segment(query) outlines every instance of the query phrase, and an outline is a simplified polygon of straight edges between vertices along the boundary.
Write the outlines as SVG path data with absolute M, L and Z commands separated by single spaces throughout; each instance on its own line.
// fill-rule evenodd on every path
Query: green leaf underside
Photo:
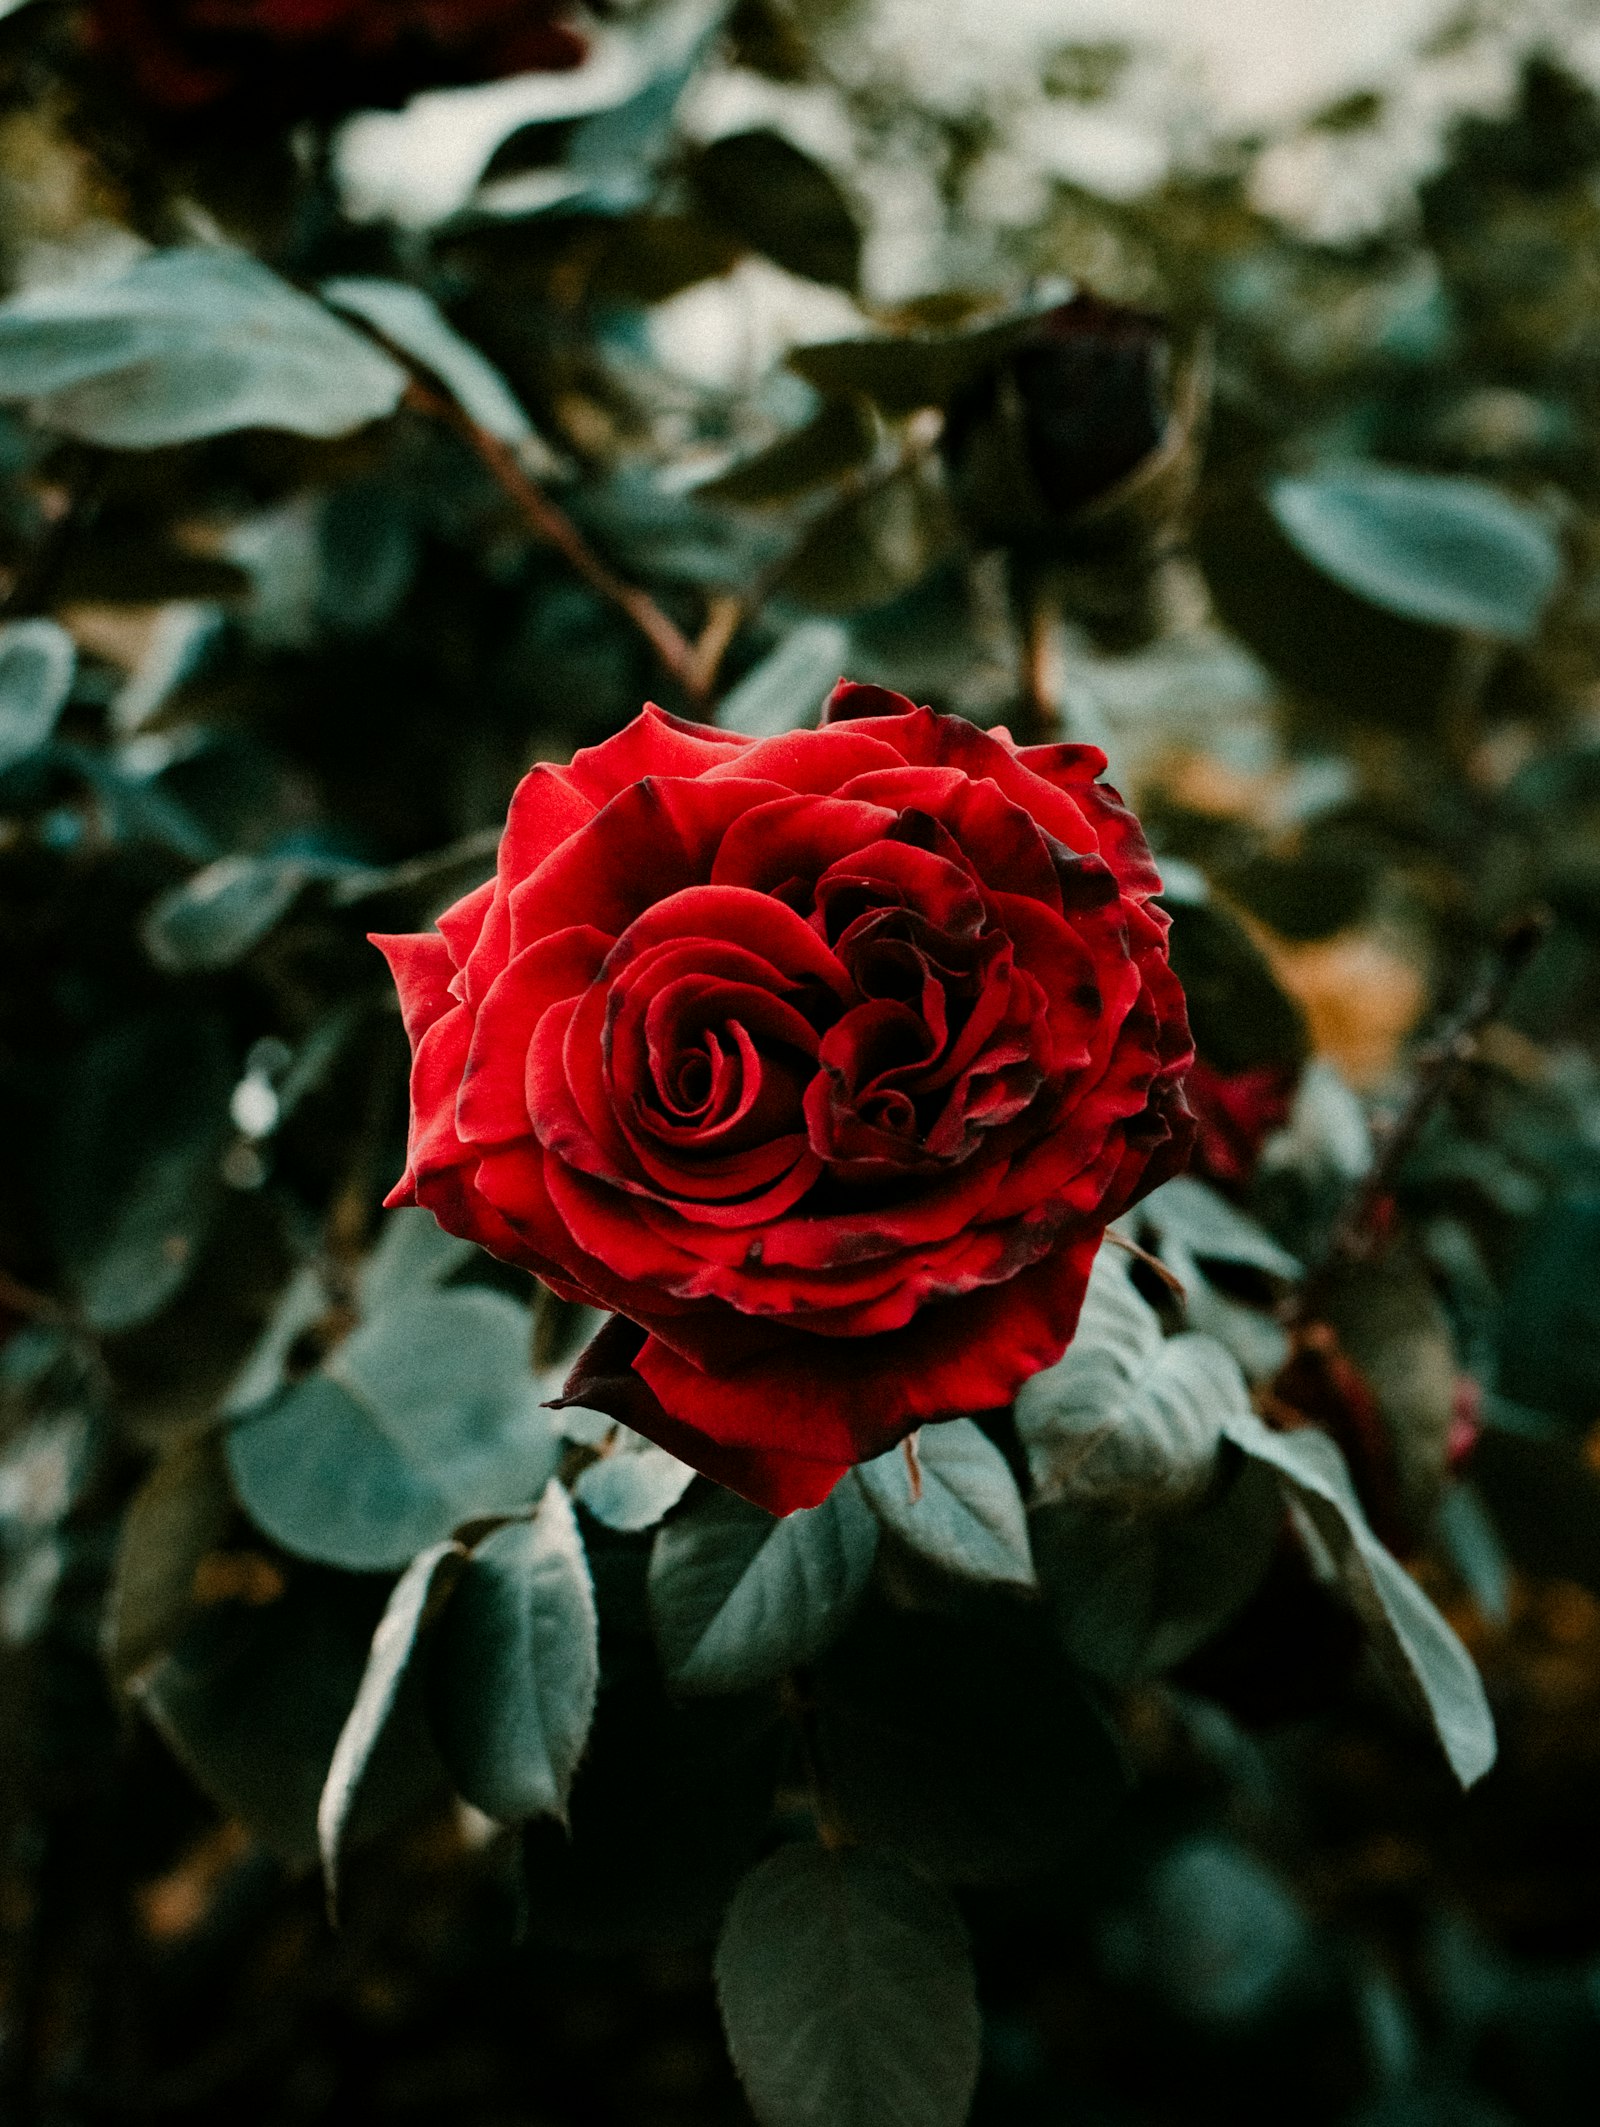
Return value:
M 545 1815 L 565 1821 L 572 1779 L 589 1736 L 598 1688 L 598 1626 L 593 1589 L 578 1527 L 565 1491 L 552 1479 L 534 1517 L 509 1523 L 488 1536 L 473 1553 L 443 1622 L 434 1672 L 433 1702 L 440 1748 L 461 1795 L 479 1809 L 505 1823 Z
M 581 1472 L 573 1487 L 573 1499 L 603 1525 L 622 1532 L 639 1532 L 655 1526 L 677 1504 L 693 1481 L 696 1472 L 666 1450 L 623 1427 L 615 1427 L 605 1452 Z M 564 1413 L 569 1438 L 573 1412 Z
M 39 423 L 94 444 L 146 450 L 246 428 L 282 429 L 313 437 L 341 436 L 395 411 L 407 381 L 405 370 L 371 340 L 244 253 L 220 245 L 152 252 L 109 280 L 70 280 L 28 289 L 0 305 L 0 399 L 25 402 Z
M 76 648 L 70 635 L 54 621 L 37 617 L 0 626 L 0 773 L 31 756 L 48 742 L 71 689 L 76 663 Z
M 293 859 L 229 856 L 217 860 L 156 900 L 141 926 L 145 944 L 156 963 L 172 972 L 220 968 L 234 964 L 267 934 L 293 903 L 310 875 L 309 867 Z
M 560 1445 L 527 1360 L 527 1319 L 524 1309 L 498 1293 L 468 1290 L 418 1293 L 365 1321 L 334 1352 L 324 1369 L 235 1420 L 227 1436 L 228 1466 L 241 1501 L 258 1525 L 296 1555 L 356 1570 L 396 1569 L 475 1515 L 519 1512 L 540 1496 L 555 1467 Z
M 1407 619 L 1509 640 L 1524 640 L 1535 631 L 1561 574 L 1560 548 L 1540 517 L 1484 481 L 1370 465 L 1353 465 L 1272 483 L 1267 499 L 1280 530 L 1302 556 L 1355 595 Z
M 715 1960 L 716 1987 L 733 2059 L 762 2127 L 961 2127 L 976 2083 L 980 2032 L 974 1977 L 961 1920 L 948 1894 L 870 1849 L 835 1852 L 799 1845 L 782 1848 L 744 1878 L 730 1906 Z
M 971 1420 L 961 1419 L 923 1428 L 914 1438 L 920 1489 L 914 1484 L 911 1460 L 903 1444 L 855 1470 L 855 1478 L 880 1521 L 919 1554 L 961 1578 L 1031 1588 L 1036 1585 L 1023 1503 L 1003 1454 Z
M 1283 1531 L 1283 1503 L 1280 1486 L 1265 1466 L 1245 1460 L 1217 1491 L 1183 1513 L 1137 1516 L 1064 1502 L 1042 1507 L 1031 1516 L 1032 1536 L 1044 1597 L 1065 1648 L 1082 1670 L 1109 1683 L 1124 1684 L 1156 1675 L 1187 1658 L 1222 1628 L 1254 1593 Z
M 1389 1667 L 1412 1697 L 1424 1706 L 1452 1768 L 1463 1785 L 1471 1785 L 1491 1768 L 1497 1751 L 1494 1724 L 1478 1673 L 1467 1651 L 1430 1600 L 1369 1528 L 1337 1445 L 1312 1427 L 1288 1433 L 1271 1432 L 1252 1412 L 1228 1420 L 1227 1437 L 1281 1474 L 1290 1497 L 1302 1508 L 1334 1560 L 1344 1588 Z
M 877 1522 L 858 1488 L 841 1483 L 820 1506 L 776 1520 L 729 1492 L 707 1492 L 662 1528 L 655 1541 L 649 1580 L 650 1609 L 668 1680 L 675 1690 L 687 1693 L 730 1691 L 764 1682 L 814 1655 L 842 1629 L 870 1574 L 877 1543 Z
M 395 1584 L 374 1634 L 356 1698 L 336 1743 L 318 1806 L 317 1834 L 330 1912 L 336 1909 L 343 1844 L 351 1814 L 374 1754 L 389 1725 L 416 1652 L 425 1621 L 446 1593 L 463 1560 L 459 1547 L 445 1541 L 418 1555 Z
M 452 327 L 429 295 L 405 283 L 378 278 L 346 277 L 323 282 L 321 292 L 330 303 L 364 320 L 443 383 L 469 418 L 479 427 L 503 441 L 522 444 L 535 436 L 532 424 L 503 377 L 484 356 Z
M 1026 1381 L 1015 1402 L 1016 1420 L 1040 1501 L 1062 1498 L 1130 1507 L 1193 1498 L 1211 1478 L 1225 1416 L 1249 1410 L 1248 1391 L 1235 1361 L 1213 1338 L 1189 1332 L 1165 1339 L 1158 1318 L 1131 1283 L 1125 1257 L 1108 1244 L 1096 1258 L 1075 1338 L 1061 1361 Z

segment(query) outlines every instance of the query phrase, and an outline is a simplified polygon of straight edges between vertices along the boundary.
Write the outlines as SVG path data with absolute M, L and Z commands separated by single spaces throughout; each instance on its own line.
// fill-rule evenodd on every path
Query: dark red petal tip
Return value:
M 841 678 L 825 703 L 821 719 L 823 726 L 844 721 L 878 717 L 898 717 L 913 713 L 916 706 L 908 697 L 887 688 Z

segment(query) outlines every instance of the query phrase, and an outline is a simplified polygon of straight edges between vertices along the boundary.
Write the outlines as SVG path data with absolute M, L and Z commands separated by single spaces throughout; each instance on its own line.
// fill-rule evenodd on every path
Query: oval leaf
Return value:
M 273 428 L 319 437 L 340 436 L 393 412 L 407 384 L 405 369 L 372 341 L 241 251 L 219 245 L 151 252 L 111 279 L 55 282 L 28 289 L 0 305 L 0 400 L 25 401 L 39 423 L 93 443 L 122 448 L 154 448 L 246 428 Z
M 239 1498 L 258 1526 L 298 1556 L 357 1570 L 394 1569 L 477 1514 L 517 1512 L 539 1497 L 554 1469 L 560 1445 L 528 1364 L 526 1312 L 502 1295 L 475 1291 L 421 1293 L 364 1323 L 336 1349 L 324 1369 L 234 1422 L 227 1436 L 228 1465 Z
M 1236 1361 L 1214 1339 L 1194 1332 L 1164 1339 L 1159 1319 L 1130 1282 L 1124 1257 L 1108 1244 L 1096 1258 L 1075 1338 L 1061 1361 L 1025 1382 L 1016 1399 L 1015 1415 L 1040 1502 L 1061 1499 L 1127 1506 L 1182 1502 L 1200 1492 L 1213 1470 L 1226 1416 L 1249 1410 L 1248 1390 Z
M 235 963 L 268 933 L 295 900 L 310 875 L 307 865 L 297 860 L 231 855 L 219 859 L 156 899 L 146 915 L 140 931 L 147 949 L 156 964 L 173 972 L 221 968 Z
M 388 1726 L 425 1624 L 446 1598 L 463 1558 L 456 1545 L 444 1542 L 417 1556 L 395 1585 L 373 1637 L 356 1698 L 338 1738 L 319 1801 L 317 1832 L 331 1919 L 336 1913 L 339 1865 L 345 1832 L 365 1774 Z
M 695 1477 L 693 1468 L 627 1427 L 616 1426 L 606 1451 L 582 1472 L 573 1488 L 574 1499 L 601 1524 L 623 1532 L 638 1532 L 655 1526 L 680 1500 Z M 590 1414 L 570 1410 L 562 1414 L 562 1433 L 571 1439 L 574 1419 Z
M 29 619 L 0 626 L 0 773 L 29 757 L 49 741 L 71 688 L 77 655 L 72 637 L 56 623 L 47 619 Z
M 834 177 L 777 132 L 765 127 L 717 139 L 701 150 L 692 168 L 692 179 L 709 215 L 756 250 L 790 272 L 850 291 L 858 284 L 862 238 L 850 206 Z
M 853 1473 L 879 1520 L 919 1554 L 961 1578 L 1031 1588 L 1036 1585 L 1023 1503 L 1004 1455 L 971 1420 L 961 1419 L 922 1428 L 909 1455 L 906 1442 Z
M 195 1614 L 195 1573 L 205 1555 L 222 1540 L 234 1509 L 217 1433 L 208 1430 L 179 1441 L 158 1462 L 133 1497 L 123 1521 L 105 1618 L 103 1644 L 109 1667 L 119 1683 L 128 1686 L 172 1645 Z
M 959 1914 L 949 1894 L 870 1849 L 834 1852 L 795 1844 L 767 1858 L 744 1878 L 730 1905 L 715 1960 L 716 1985 L 731 2054 L 762 2127 L 962 2127 L 976 2083 L 981 2028 L 971 1958 Z
M 598 1684 L 598 1623 L 590 1574 L 577 1524 L 564 1490 L 552 1479 L 535 1516 L 496 1529 L 473 1553 L 445 1623 L 435 1674 L 435 1713 L 440 1747 L 462 1797 L 487 1814 L 507 1823 L 541 1815 L 565 1820 L 571 1783 L 592 1725 Z
M 649 1585 L 651 1612 L 668 1679 L 677 1690 L 690 1693 L 732 1691 L 766 1681 L 819 1652 L 840 1630 L 866 1584 L 877 1546 L 877 1523 L 857 1488 L 842 1483 L 820 1506 L 776 1519 L 725 1490 L 709 1491 L 659 1533 L 652 1554 Z
M 439 380 L 475 425 L 507 443 L 524 444 L 535 438 L 533 426 L 500 372 L 448 322 L 432 299 L 415 287 L 388 279 L 348 277 L 323 282 L 321 292 L 330 303 L 364 320 Z
M 1279 528 L 1301 556 L 1345 588 L 1387 611 L 1419 622 L 1512 640 L 1526 640 L 1538 625 L 1561 574 L 1560 548 L 1540 517 L 1484 481 L 1368 465 L 1354 465 L 1273 482 L 1267 499 Z
M 1252 1412 L 1243 1412 L 1227 1421 L 1226 1435 L 1248 1455 L 1268 1465 L 1280 1476 L 1290 1497 L 1306 1515 L 1337 1566 L 1345 1591 L 1407 1695 L 1423 1705 L 1449 1762 L 1463 1786 L 1469 1786 L 1491 1769 L 1497 1750 L 1494 1724 L 1479 1675 L 1467 1650 L 1424 1592 L 1378 1539 L 1367 1523 L 1337 1443 L 1311 1426 L 1287 1434 L 1269 1430 Z

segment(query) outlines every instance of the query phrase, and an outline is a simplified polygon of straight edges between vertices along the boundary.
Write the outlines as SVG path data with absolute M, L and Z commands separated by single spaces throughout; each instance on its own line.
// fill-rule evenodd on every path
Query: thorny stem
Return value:
M 682 689 L 695 716 L 708 716 L 721 663 L 741 624 L 760 611 L 790 565 L 795 550 L 784 551 L 741 592 L 722 592 L 711 597 L 701 635 L 691 641 L 645 591 L 625 581 L 593 550 L 577 526 L 535 480 L 509 445 L 477 424 L 451 395 L 414 373 L 404 403 L 454 430 L 471 448 L 535 536 L 555 546 L 585 581 L 632 622 Z M 802 530 L 802 544 L 828 521 L 914 467 L 935 446 L 943 425 L 937 410 L 926 409 L 908 422 L 900 448 L 887 460 L 861 469 L 840 483 L 825 509 Z M 404 353 L 384 339 L 383 344 L 404 361 Z
M 1551 920 L 1547 912 L 1539 909 L 1515 920 L 1502 930 L 1494 958 L 1459 1012 L 1419 1057 L 1416 1077 L 1409 1097 L 1387 1135 L 1375 1165 L 1337 1224 L 1321 1269 L 1362 1261 L 1372 1254 L 1382 1234 L 1384 1210 L 1402 1170 L 1436 1107 L 1479 1052 L 1484 1032 L 1499 1015 L 1515 983 L 1547 936 Z
M 406 393 L 406 404 L 449 427 L 466 441 L 535 536 L 554 546 L 591 588 L 620 610 L 649 642 L 663 665 L 699 710 L 708 699 L 716 667 L 732 633 L 720 601 L 714 604 L 703 645 L 693 643 L 647 593 L 624 580 L 594 551 L 576 525 L 535 480 L 509 445 L 473 421 L 453 398 L 414 378 Z

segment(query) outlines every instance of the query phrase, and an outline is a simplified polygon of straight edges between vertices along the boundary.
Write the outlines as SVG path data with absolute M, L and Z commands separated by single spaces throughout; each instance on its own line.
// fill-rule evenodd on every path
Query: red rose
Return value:
M 388 1201 L 426 1205 L 444 1226 L 619 1318 L 569 1382 L 569 1393 L 612 1411 L 703 1471 L 778 1513 L 819 1502 L 850 1465 L 880 1454 L 921 1423 L 1005 1404 L 1025 1377 L 1058 1358 L 1074 1331 L 1089 1267 L 1107 1221 L 1182 1163 L 1191 1127 L 1180 1084 L 1192 1050 L 1146 842 L 1086 745 L 1022 747 L 878 689 L 840 684 L 824 728 L 755 741 L 680 722 L 651 706 L 622 733 L 563 767 L 537 766 L 516 791 L 494 878 L 441 916 L 436 934 L 383 938 L 414 1049 L 409 1170 Z
M 90 48 L 117 69 L 119 80 L 140 102 L 172 115 L 200 114 L 225 104 L 245 107 L 266 120 L 400 104 L 422 88 L 479 83 L 523 72 L 569 69 L 585 56 L 584 41 L 558 18 L 569 12 L 564 0 L 89 0 L 85 24 Z

